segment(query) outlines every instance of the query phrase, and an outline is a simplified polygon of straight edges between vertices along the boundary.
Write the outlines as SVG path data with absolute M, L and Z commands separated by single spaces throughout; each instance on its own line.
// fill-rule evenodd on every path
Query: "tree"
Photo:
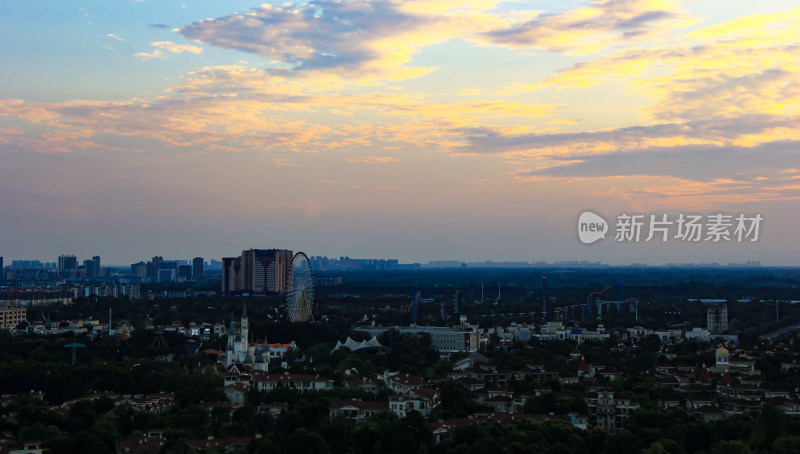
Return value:
M 311 431 L 305 428 L 297 429 L 289 440 L 287 452 L 294 454 L 304 454 L 308 453 L 321 454 L 331 454 L 330 448 L 326 442 L 319 433 Z
M 710 449 L 710 454 L 749 454 L 752 452 L 747 445 L 743 442 L 739 440 L 722 440 L 713 444 Z
M 772 446 L 772 450 L 773 454 L 789 454 L 796 453 L 800 452 L 800 436 L 789 436 L 776 439 Z
M 193 451 L 189 445 L 182 441 L 178 439 L 171 440 L 167 440 L 161 448 L 159 449 L 158 454 L 193 454 Z
M 629 431 L 623 430 L 613 434 L 603 445 L 603 451 L 608 454 L 637 454 L 644 448 L 644 444 L 641 439 Z
M 780 409 L 770 404 L 766 404 L 762 409 L 756 421 L 750 436 L 750 445 L 760 449 L 768 449 L 773 443 L 778 438 L 783 434 L 786 421 L 786 417 Z
M 658 352 L 661 346 L 661 341 L 659 337 L 655 334 L 651 334 L 646 336 L 642 339 L 640 343 L 640 347 L 645 351 L 654 352 L 652 353 Z

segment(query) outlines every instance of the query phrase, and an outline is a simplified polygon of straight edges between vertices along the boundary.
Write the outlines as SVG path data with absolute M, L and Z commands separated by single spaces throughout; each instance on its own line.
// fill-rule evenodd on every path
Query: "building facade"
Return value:
M 26 308 L 22 307 L 15 307 L 8 304 L 6 307 L 0 308 L 0 329 L 11 330 L 16 329 L 17 325 L 23 321 L 26 321 Z
M 240 257 L 233 257 L 223 258 L 222 283 L 222 294 L 227 295 L 242 293 L 258 296 L 273 293 L 284 294 L 291 290 L 293 251 L 282 249 L 251 249 L 243 251 Z
M 229 369 L 234 363 L 240 363 L 250 367 L 256 370 L 267 371 L 269 364 L 269 350 L 265 352 L 262 345 L 250 343 L 249 336 L 249 319 L 244 306 L 240 326 L 238 333 L 234 328 L 232 319 L 230 329 L 228 333 L 228 342 L 226 350 L 226 365 Z
M 478 350 L 479 344 L 479 333 L 475 328 L 469 325 L 461 325 L 449 327 L 423 326 L 397 327 L 398 326 L 385 327 L 360 327 L 356 329 L 377 336 L 390 329 L 397 329 L 401 334 L 412 335 L 419 335 L 427 332 L 431 337 L 431 347 L 436 350 L 442 352 L 474 352 Z
M 204 276 L 204 259 L 201 257 L 195 257 L 192 262 L 192 280 L 201 280 Z
M 722 304 L 719 306 L 712 306 L 707 309 L 707 329 L 712 334 L 719 334 L 725 332 L 728 328 L 728 319 L 727 304 Z

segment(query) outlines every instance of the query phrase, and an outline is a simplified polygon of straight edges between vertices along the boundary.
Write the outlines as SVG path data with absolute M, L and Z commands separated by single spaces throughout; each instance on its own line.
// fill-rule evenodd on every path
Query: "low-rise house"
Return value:
M 492 408 L 495 413 L 512 413 L 514 410 L 514 401 L 512 398 L 504 396 L 492 396 L 482 403 Z
M 339 416 L 346 417 L 357 421 L 368 418 L 381 412 L 386 412 L 390 410 L 389 403 L 384 401 L 365 401 L 357 400 L 342 400 L 332 401 L 329 405 L 329 413 L 331 418 Z
M 27 440 L 22 443 L 23 447 L 22 449 L 13 449 L 8 451 L 8 454 L 42 454 L 45 452 L 49 452 L 49 449 L 43 448 L 41 447 L 42 441 L 38 440 Z
M 690 412 L 704 406 L 713 406 L 713 400 L 709 398 L 695 397 L 697 398 L 687 398 L 685 403 L 686 407 L 686 410 Z
M 144 435 L 136 437 L 132 437 L 124 440 L 120 440 L 116 442 L 116 454 L 147 454 L 158 453 L 164 443 L 163 435 L 163 431 L 158 429 L 151 429 Z
M 592 427 L 603 427 L 609 432 L 614 432 L 623 428 L 628 418 L 635 410 L 639 409 L 640 405 L 627 398 L 615 397 L 615 392 L 609 389 L 604 389 L 587 395 L 586 401 L 589 407 L 590 413 L 590 418 L 589 422 Z
M 300 392 L 315 390 L 325 390 L 334 388 L 334 381 L 331 379 L 321 378 L 317 376 L 306 374 L 294 374 L 286 373 L 284 374 L 259 374 L 254 376 L 252 380 L 253 387 L 259 391 L 266 391 L 268 392 L 281 387 L 290 389 L 294 389 Z
M 668 410 L 672 409 L 681 408 L 681 401 L 678 399 L 663 399 L 658 401 L 659 409 L 664 410 Z
M 415 375 L 400 373 L 385 373 L 383 379 L 386 387 L 398 393 L 402 394 L 414 389 L 423 387 L 427 384 L 423 377 Z
M 584 430 L 588 430 L 589 425 L 588 422 L 588 416 L 580 414 L 576 412 L 572 412 L 567 415 L 567 418 L 572 425 L 579 429 Z
M 278 416 L 282 413 L 288 412 L 289 407 L 288 403 L 282 402 L 276 402 L 274 403 L 266 403 L 260 404 L 257 408 L 258 413 L 268 414 L 272 416 Z
M 621 379 L 623 374 L 619 371 L 616 370 L 609 367 L 603 367 L 596 370 L 595 374 L 607 379 L 610 381 L 613 381 Z
M 519 421 L 528 420 L 534 420 L 533 415 L 515 414 L 478 414 L 471 415 L 466 418 L 458 418 L 429 423 L 428 426 L 432 433 L 434 442 L 436 444 L 451 442 L 456 429 L 472 425 L 483 424 L 502 424 Z
M 400 395 L 391 397 L 389 401 L 389 409 L 400 417 L 405 417 L 410 411 L 416 411 L 425 416 L 429 416 L 434 409 L 439 406 L 440 402 L 439 391 L 431 388 L 416 388 Z
M 246 448 L 252 439 L 251 437 L 234 437 L 216 438 L 210 436 L 206 439 L 199 439 L 195 440 L 189 439 L 183 441 L 192 449 L 196 452 L 212 452 L 216 453 L 223 452 L 238 452 Z
M 707 422 L 724 419 L 726 414 L 720 408 L 713 406 L 705 405 L 698 408 L 694 409 L 694 413 L 698 416 L 698 418 L 704 422 Z
M 759 387 L 760 383 L 749 382 L 749 384 L 745 384 L 740 381 L 735 380 L 731 382 L 721 383 L 717 386 L 717 394 L 725 397 L 729 399 L 739 399 L 755 401 L 761 401 L 764 395 L 764 390 Z
M 479 366 L 471 372 L 471 377 L 496 387 L 507 387 L 511 382 L 511 380 L 515 373 L 512 371 L 489 366 Z
M 238 382 L 227 386 L 222 390 L 228 401 L 233 405 L 244 405 L 246 402 L 246 395 L 250 388 L 249 385 Z
M 762 402 L 759 400 L 733 399 L 725 402 L 723 408 L 725 414 L 729 416 L 746 414 L 758 411 L 762 408 Z
M 531 379 L 542 382 L 546 382 L 552 380 L 556 380 L 558 377 L 558 372 L 547 370 L 541 365 L 528 364 L 514 374 L 517 380 Z
M 382 389 L 386 388 L 385 384 L 382 380 L 377 378 L 373 379 L 367 378 L 362 379 L 350 379 L 344 381 L 344 387 L 348 388 L 359 389 L 367 392 L 371 394 L 375 395 Z
M 468 377 L 463 377 L 454 380 L 465 386 L 466 389 L 471 392 L 483 389 L 485 387 L 485 383 L 475 378 L 467 376 Z

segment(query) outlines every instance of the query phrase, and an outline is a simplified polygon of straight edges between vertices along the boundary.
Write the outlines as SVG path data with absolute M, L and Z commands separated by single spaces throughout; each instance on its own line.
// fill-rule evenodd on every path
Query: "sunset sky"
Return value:
M 800 265 L 800 9 L 795 1 L 740 2 L 701 0 L 510 1 L 472 0 L 257 2 L 232 1 L 30 1 L 0 1 L 0 257 L 54 261 L 59 254 L 101 255 L 105 265 L 122 265 L 160 255 L 172 259 L 228 257 L 248 248 L 288 248 L 314 255 L 393 258 L 406 262 L 441 259 L 478 260 L 589 260 L 615 264 L 760 261 L 766 265 Z M 587 208 L 613 221 L 618 214 L 760 213 L 764 219 L 757 242 L 619 243 L 609 237 L 588 247 L 577 240 L 576 218 Z

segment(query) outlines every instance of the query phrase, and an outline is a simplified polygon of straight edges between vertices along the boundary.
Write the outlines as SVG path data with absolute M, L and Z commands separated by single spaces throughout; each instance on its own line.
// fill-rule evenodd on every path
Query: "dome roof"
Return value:
M 728 350 L 723 346 L 721 346 L 716 350 L 716 354 L 729 354 L 729 350 Z

